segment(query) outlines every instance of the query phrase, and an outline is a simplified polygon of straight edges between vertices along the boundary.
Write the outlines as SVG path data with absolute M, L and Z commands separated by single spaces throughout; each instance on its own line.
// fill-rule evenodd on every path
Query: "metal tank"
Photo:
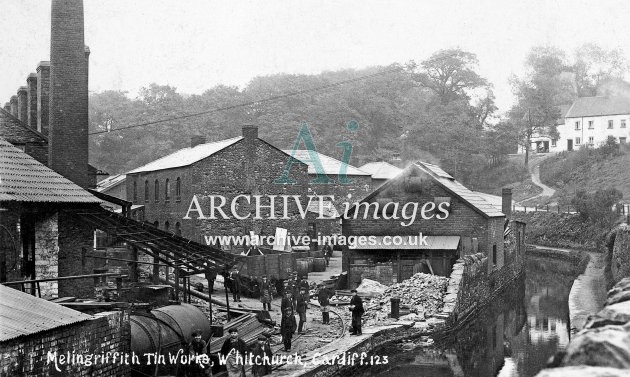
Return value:
M 209 320 L 201 310 L 189 304 L 163 306 L 153 310 L 148 314 L 141 314 L 137 313 L 130 316 L 131 338 L 131 351 L 140 357 L 142 365 L 146 365 L 146 359 L 143 355 L 149 353 L 159 353 L 163 355 L 174 355 L 186 344 L 191 341 L 193 332 L 200 331 L 204 340 L 209 339 L 211 328 Z M 160 367 L 160 371 L 168 371 L 170 367 Z M 135 369 L 148 369 L 140 367 Z

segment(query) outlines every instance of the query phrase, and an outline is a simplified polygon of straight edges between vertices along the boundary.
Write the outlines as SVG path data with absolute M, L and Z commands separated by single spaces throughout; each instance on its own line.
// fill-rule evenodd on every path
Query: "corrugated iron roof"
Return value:
M 385 244 L 384 239 L 386 237 L 390 238 L 386 243 L 392 243 L 392 236 L 375 236 L 376 240 L 375 244 L 367 243 L 369 244 L 361 245 L 349 246 L 350 249 L 365 250 L 447 250 L 457 250 L 460 240 L 460 236 L 423 236 L 426 243 L 422 242 L 420 235 L 404 236 L 399 236 L 402 241 L 400 245 Z
M 38 143 L 47 143 L 47 138 L 42 134 L 26 125 L 21 121 L 0 107 L 0 136 L 9 142 L 15 144 Z
M 88 203 L 100 203 L 103 202 L 88 192 L 64 177 L 50 169 L 2 138 L 0 138 L 0 201 L 43 202 Z
M 363 176 L 367 176 L 372 175 L 353 166 L 313 150 L 283 150 L 283 152 L 308 165 L 308 174 L 319 174 L 313 162 L 314 158 L 319 158 L 325 175 L 336 175 L 340 173 L 342 165 L 346 167 L 346 175 Z
M 583 97 L 576 99 L 564 117 L 567 118 L 584 117 L 591 116 L 614 115 L 630 114 L 630 99 L 624 97 L 604 96 L 598 96 L 594 97 Z
M 403 169 L 401 169 L 393 165 L 383 161 L 378 162 L 373 162 L 367 163 L 359 167 L 360 170 L 370 173 L 373 179 L 389 179 L 393 178 L 402 172 Z
M 431 175 L 435 180 L 458 197 L 463 201 L 479 212 L 489 217 L 504 217 L 504 214 L 492 204 L 487 201 L 480 195 L 470 190 L 441 169 L 435 165 L 419 161 L 415 163 L 415 165 Z
M 192 147 L 183 148 L 173 153 L 130 171 L 126 174 L 155 171 L 160 170 L 187 166 L 204 159 L 243 139 L 243 136 L 237 137 L 220 141 L 202 144 Z
M 0 342 L 5 341 L 19 337 L 33 334 L 63 326 L 92 319 L 93 317 L 63 306 L 31 295 L 6 286 L 0 285 Z

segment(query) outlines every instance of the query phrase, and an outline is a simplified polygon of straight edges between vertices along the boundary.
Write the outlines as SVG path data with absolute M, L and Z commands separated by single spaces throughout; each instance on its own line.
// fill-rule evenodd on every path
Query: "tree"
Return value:
M 621 49 L 617 49 L 607 50 L 595 44 L 589 43 L 583 45 L 576 49 L 575 54 L 576 60 L 573 69 L 578 94 L 580 97 L 591 96 L 596 96 L 598 87 L 601 83 L 610 79 L 622 79 L 628 71 L 628 63 Z
M 466 91 L 487 85 L 487 81 L 479 75 L 474 70 L 479 63 L 475 54 L 458 49 L 453 49 L 441 50 L 435 53 L 428 59 L 423 61 L 420 65 L 420 72 L 415 75 L 415 80 L 422 86 L 432 91 L 443 105 L 458 98 L 468 98 Z M 416 68 L 414 63 L 412 62 L 411 68 Z
M 534 47 L 527 56 L 526 61 L 527 74 L 522 78 L 515 77 L 511 79 L 513 90 L 518 101 L 509 112 L 510 122 L 517 127 L 517 135 L 519 144 L 525 147 L 525 166 L 529 161 L 529 149 L 531 145 L 531 141 L 534 136 L 547 136 L 557 138 L 556 122 L 561 116 L 558 106 L 565 103 L 569 100 L 562 84 L 561 75 L 567 68 L 565 53 L 558 49 L 550 47 Z

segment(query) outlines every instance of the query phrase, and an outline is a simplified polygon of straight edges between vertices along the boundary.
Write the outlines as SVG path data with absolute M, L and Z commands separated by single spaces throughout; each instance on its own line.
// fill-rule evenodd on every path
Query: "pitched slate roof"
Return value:
M 9 142 L 13 144 L 40 143 L 47 143 L 47 139 L 44 135 L 29 127 L 5 110 L 0 107 L 0 136 Z
M 320 153 L 312 150 L 283 150 L 283 152 L 308 165 L 308 174 L 318 174 L 313 159 L 318 158 L 326 175 L 335 175 L 339 174 L 341 167 L 345 165 L 346 171 L 346 175 L 361 176 L 370 176 L 370 173 L 361 170 L 353 166 Z
M 126 174 L 155 171 L 160 170 L 187 166 L 204 159 L 234 144 L 243 139 L 243 136 L 237 137 L 220 141 L 202 144 L 192 147 L 183 148 L 173 153 L 130 171 Z
M 75 323 L 86 321 L 92 319 L 92 316 L 84 314 L 80 312 L 46 300 L 32 296 L 31 295 L 0 284 L 0 342 L 2 342 L 22 336 L 32 335 L 40 332 Z
M 116 174 L 111 176 L 110 176 L 102 180 L 97 183 L 96 191 L 102 192 L 112 188 L 120 184 L 125 182 L 126 176 L 125 174 Z
M 103 202 L 69 180 L 50 169 L 2 138 L 0 138 L 0 201 L 43 202 L 88 203 L 100 203 Z
M 418 169 L 426 173 L 436 182 L 446 190 L 458 198 L 475 211 L 488 218 L 506 216 L 496 206 L 489 202 L 481 195 L 470 190 L 457 181 L 449 174 L 436 165 L 419 161 L 404 169 L 405 173 L 413 169 Z M 361 202 L 368 201 L 387 188 L 398 179 L 390 179 L 367 196 Z
M 503 217 L 506 216 L 491 203 L 487 201 L 484 197 L 475 192 L 471 191 L 447 173 L 437 166 L 432 164 L 419 161 L 414 164 L 416 166 L 428 173 L 440 184 L 445 188 L 478 212 L 488 217 Z
M 394 177 L 398 175 L 403 170 L 393 165 L 383 161 L 378 162 L 373 162 L 367 163 L 359 167 L 360 170 L 370 173 L 373 179 L 389 179 Z
M 622 97 L 595 96 L 597 97 L 584 97 L 576 99 L 564 117 L 567 118 L 584 117 L 591 116 L 614 115 L 630 114 L 630 99 Z

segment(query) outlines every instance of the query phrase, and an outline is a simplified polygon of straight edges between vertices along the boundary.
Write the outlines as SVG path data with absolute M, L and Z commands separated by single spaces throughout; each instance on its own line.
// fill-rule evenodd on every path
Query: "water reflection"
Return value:
M 387 372 L 388 377 L 424 376 L 521 377 L 531 377 L 538 373 L 545 365 L 550 356 L 567 345 L 569 341 L 568 308 L 568 297 L 571 285 L 576 275 L 572 268 L 564 262 L 537 258 L 530 258 L 527 263 L 525 276 L 515 283 L 482 312 L 480 316 L 455 334 L 436 340 L 436 348 L 419 348 L 409 351 L 401 351 L 400 346 L 393 346 L 381 352 L 389 355 L 390 363 L 385 367 L 360 370 L 352 375 L 361 377 L 374 376 Z

